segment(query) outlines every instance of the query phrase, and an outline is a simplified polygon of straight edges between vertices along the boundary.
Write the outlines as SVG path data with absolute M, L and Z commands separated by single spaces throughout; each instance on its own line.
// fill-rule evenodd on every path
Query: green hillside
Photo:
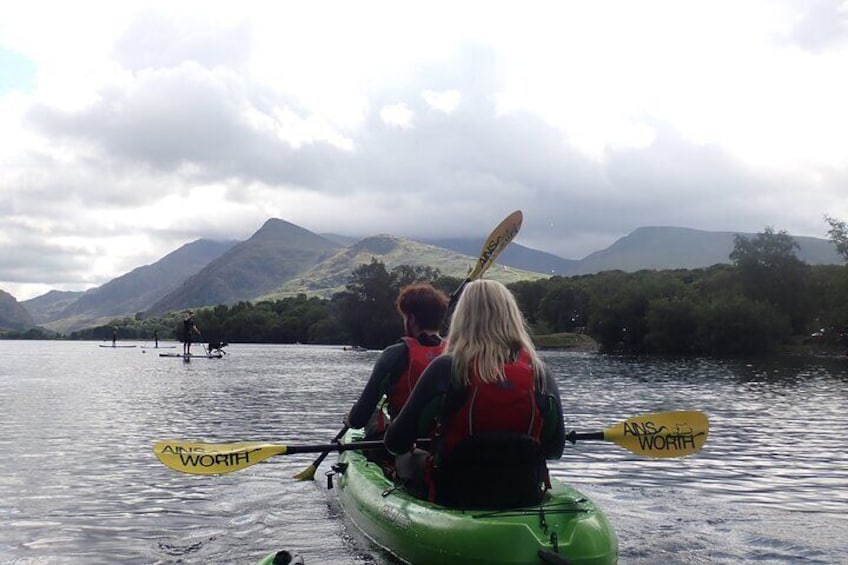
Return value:
M 434 246 L 390 235 L 382 234 L 361 240 L 355 244 L 342 250 L 271 292 L 264 294 L 259 298 L 272 300 L 303 293 L 326 297 L 344 289 L 353 270 L 376 259 L 385 264 L 386 268 L 390 270 L 400 265 L 427 266 L 438 269 L 443 275 L 464 278 L 473 267 L 477 258 Z M 486 274 L 486 278 L 498 280 L 506 284 L 522 280 L 536 280 L 549 275 L 505 267 L 496 263 Z

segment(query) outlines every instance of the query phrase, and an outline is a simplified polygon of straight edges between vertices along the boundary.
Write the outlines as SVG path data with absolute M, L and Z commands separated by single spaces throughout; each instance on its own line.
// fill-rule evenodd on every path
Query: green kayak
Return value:
M 618 553 L 617 538 L 608 520 L 598 507 L 577 489 L 555 480 L 541 504 L 530 507 L 498 511 L 484 510 L 476 511 L 451 509 L 416 498 L 400 488 L 385 476 L 380 466 L 367 460 L 359 451 L 340 452 L 336 484 L 340 502 L 347 516 L 358 529 L 374 542 L 401 560 L 415 565 L 480 564 L 534 564 L 607 565 L 617 563 Z M 344 441 L 357 439 L 350 431 Z
M 271 553 L 264 557 L 257 565 L 304 565 L 304 562 L 298 554 L 292 554 L 285 550 Z

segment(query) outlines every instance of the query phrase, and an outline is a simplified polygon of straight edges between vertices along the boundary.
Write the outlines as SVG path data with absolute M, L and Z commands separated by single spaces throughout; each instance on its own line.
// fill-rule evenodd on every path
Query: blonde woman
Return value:
M 522 314 L 511 292 L 501 283 L 490 280 L 478 280 L 468 284 L 459 300 L 451 322 L 445 353 L 430 364 L 421 376 L 404 408 L 388 428 L 384 439 L 387 449 L 397 456 L 397 473 L 415 493 L 437 502 L 445 500 L 439 490 L 446 473 L 465 473 L 463 465 L 449 465 L 456 451 L 474 451 L 474 455 L 462 459 L 483 461 L 487 456 L 482 452 L 494 445 L 497 461 L 464 483 L 486 485 L 485 480 L 496 472 L 504 474 L 503 483 L 521 483 L 522 477 L 510 477 L 510 468 L 536 471 L 534 461 L 521 461 L 521 457 L 533 458 L 532 451 L 523 451 L 527 445 L 537 445 L 542 467 L 545 459 L 558 459 L 562 455 L 565 439 L 561 402 L 556 382 L 536 353 Z M 414 449 L 415 439 L 428 433 L 434 442 L 428 453 Z M 487 443 L 481 448 L 481 441 L 484 437 Z M 503 438 L 503 444 L 499 447 L 498 438 Z

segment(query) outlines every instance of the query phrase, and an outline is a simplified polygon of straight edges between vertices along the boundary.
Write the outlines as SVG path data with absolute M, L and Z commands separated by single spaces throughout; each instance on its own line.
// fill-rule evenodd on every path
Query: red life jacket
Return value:
M 466 388 L 465 401 L 457 411 L 443 416 L 442 421 L 435 432 L 439 439 L 439 457 L 443 457 L 462 440 L 475 434 L 497 432 L 526 434 L 540 441 L 543 424 L 543 418 L 536 399 L 535 380 L 529 356 L 523 350 L 515 361 L 504 366 L 505 380 L 492 383 L 483 383 L 476 374 L 472 374 L 470 386 Z
M 420 376 L 432 360 L 441 355 L 447 345 L 444 339 L 439 345 L 430 346 L 422 345 L 417 339 L 410 337 L 402 337 L 407 346 L 409 361 L 407 368 L 389 388 L 386 394 L 388 401 L 388 411 L 391 418 L 395 418 L 405 404 Z

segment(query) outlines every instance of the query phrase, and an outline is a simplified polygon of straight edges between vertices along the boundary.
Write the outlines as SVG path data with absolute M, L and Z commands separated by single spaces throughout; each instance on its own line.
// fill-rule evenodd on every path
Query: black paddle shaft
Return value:
M 381 440 L 366 440 L 364 441 L 357 441 L 344 444 L 337 443 L 304 445 L 292 445 L 286 446 L 286 454 L 310 453 L 323 452 L 335 452 L 363 450 L 383 448 L 385 443 Z M 425 446 L 430 444 L 430 439 L 416 439 L 416 446 Z
M 572 430 L 566 434 L 566 440 L 573 444 L 574 444 L 578 441 L 584 441 L 603 440 L 605 439 L 603 431 L 595 432 L 577 432 Z

